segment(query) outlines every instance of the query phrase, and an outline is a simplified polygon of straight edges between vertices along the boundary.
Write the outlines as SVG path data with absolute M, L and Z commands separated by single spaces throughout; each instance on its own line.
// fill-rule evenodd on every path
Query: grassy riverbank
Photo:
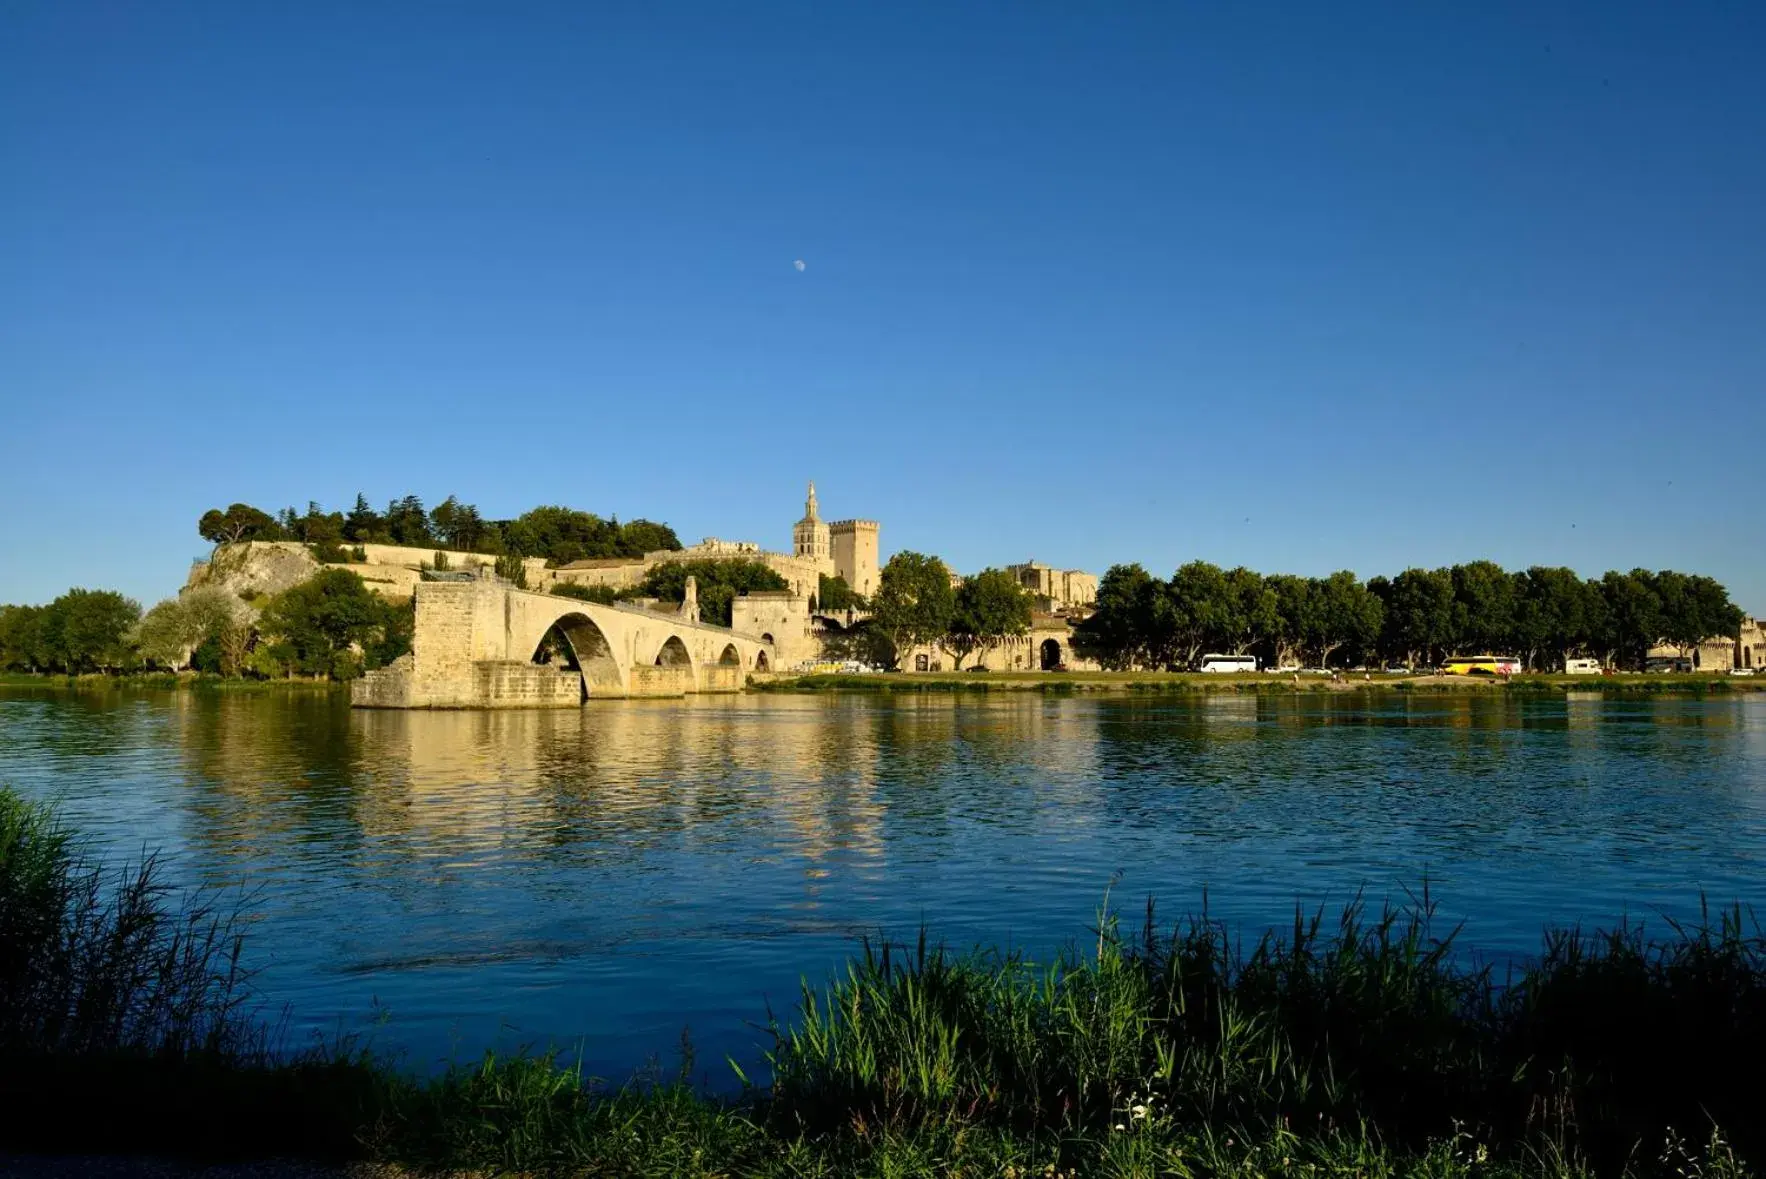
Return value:
M 928 945 L 867 948 L 772 1027 L 769 1086 L 715 1101 L 674 1076 L 647 1077 L 613 1089 L 593 1083 L 552 1055 L 491 1058 L 422 1078 L 349 1044 L 282 1052 L 251 1005 L 243 943 L 231 911 L 158 890 L 151 867 L 114 880 L 94 872 L 49 814 L 0 794 L 0 1149 L 382 1160 L 422 1168 L 614 1175 L 1288 1175 L 1299 1176 L 1742 1175 L 1766 1153 L 1766 1079 L 1754 1065 L 1766 1048 L 1766 940 L 1741 912 L 1718 913 L 1696 929 L 1547 934 L 1538 959 L 1511 973 L 1470 966 L 1423 905 L 1377 913 L 1353 906 L 1335 921 L 1297 920 L 1280 935 L 1246 946 L 1207 919 L 1164 924 L 1150 910 L 1129 929 L 1108 920 L 1071 953 L 1041 966 L 997 951 L 950 954 Z
M 1766 677 L 1734 677 L 1723 675 L 1645 674 L 1615 676 L 1521 675 L 1504 682 L 1490 677 L 1388 675 L 1381 673 L 1344 673 L 1339 681 L 1323 675 L 1221 674 L 1150 672 L 941 672 L 929 673 L 827 674 L 777 677 L 754 685 L 757 690 L 789 692 L 844 691 L 893 693 L 939 692 L 1148 693 L 1314 693 L 1386 690 L 1417 692 L 1540 692 L 1592 691 L 1604 694 L 1713 694 L 1766 691 Z
M 202 673 L 141 672 L 116 674 L 92 673 L 73 675 L 14 672 L 0 672 L 0 687 L 30 687 L 95 691 L 141 689 L 179 689 L 236 692 L 320 692 L 347 691 L 347 684 L 321 678 L 302 677 L 298 678 L 250 679 Z

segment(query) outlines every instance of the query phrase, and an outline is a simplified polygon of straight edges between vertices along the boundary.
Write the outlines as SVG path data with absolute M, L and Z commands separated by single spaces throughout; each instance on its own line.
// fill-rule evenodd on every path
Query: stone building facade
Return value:
M 1093 607 L 1096 601 L 1099 583 L 1097 575 L 1079 570 L 1061 570 L 1034 561 L 1007 566 L 1006 571 L 1013 576 L 1021 587 L 1039 599 L 1039 605 L 1050 612 Z
M 1701 672 L 1727 672 L 1733 669 L 1750 669 L 1766 674 L 1766 620 L 1745 616 L 1736 637 L 1713 636 L 1689 651 L 1670 644 L 1658 644 L 1648 649 L 1647 664 L 1668 668 L 1684 660 L 1690 660 L 1692 666 L 1686 670 Z
M 1025 635 L 1009 637 L 992 647 L 970 653 L 962 662 L 963 670 L 982 667 L 992 672 L 1027 671 L 1097 671 L 1102 668 L 1095 661 L 1079 657 L 1072 648 L 1072 625 L 1068 617 L 1040 612 L 1033 615 L 1031 627 Z M 949 651 L 935 643 L 917 647 L 901 654 L 899 665 L 903 672 L 935 672 L 956 670 L 956 661 Z

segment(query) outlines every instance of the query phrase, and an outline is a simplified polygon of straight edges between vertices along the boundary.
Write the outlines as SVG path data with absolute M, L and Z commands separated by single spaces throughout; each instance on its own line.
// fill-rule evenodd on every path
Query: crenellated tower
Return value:
M 869 598 L 877 592 L 880 574 L 879 553 L 879 523 L 873 520 L 852 519 L 834 522 L 830 527 L 834 570 L 856 593 Z

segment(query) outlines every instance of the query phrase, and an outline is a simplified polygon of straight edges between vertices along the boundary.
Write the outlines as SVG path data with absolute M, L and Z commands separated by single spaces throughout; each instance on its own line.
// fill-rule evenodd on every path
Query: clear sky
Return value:
M 826 515 L 880 518 L 884 548 L 936 551 L 961 570 L 1031 558 L 1095 570 L 1135 559 L 1162 573 L 1193 557 L 1273 571 L 1378 573 L 1487 557 L 1511 566 L 1673 567 L 1720 577 L 1745 609 L 1766 613 L 1766 4 L 1556 4 L 585 3 L 149 3 L 10 0 L 0 18 L 0 601 L 43 601 L 70 585 L 115 586 L 150 602 L 182 584 L 204 508 L 459 495 L 495 518 L 547 501 L 783 548 L 813 477 Z

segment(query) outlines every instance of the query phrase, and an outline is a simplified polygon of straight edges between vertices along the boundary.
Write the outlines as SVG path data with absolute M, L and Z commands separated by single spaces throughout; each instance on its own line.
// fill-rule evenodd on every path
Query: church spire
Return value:
M 806 503 L 806 520 L 813 521 L 819 520 L 818 509 L 818 503 L 813 480 L 808 482 L 808 489 Z

